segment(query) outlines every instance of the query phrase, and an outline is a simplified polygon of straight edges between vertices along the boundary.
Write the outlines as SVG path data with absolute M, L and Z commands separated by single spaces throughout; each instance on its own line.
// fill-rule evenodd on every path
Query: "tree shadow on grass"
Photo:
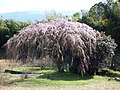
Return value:
M 59 80 L 70 81 L 83 80 L 88 80 L 93 78 L 93 76 L 83 76 L 83 77 L 77 74 L 72 73 L 68 72 L 61 73 L 59 72 L 53 72 L 53 73 L 45 75 L 44 74 L 44 78 L 50 79 L 53 80 Z M 42 77 L 38 77 L 38 79 L 40 78 Z M 49 77 L 49 75 L 50 75 L 50 76 Z
M 31 84 L 29 83 L 34 84 L 38 84 L 45 85 L 50 83 L 54 83 L 50 81 L 61 81 L 59 80 L 66 81 L 75 81 L 79 80 L 77 81 L 84 80 L 86 81 L 91 79 L 94 77 L 92 76 L 85 76 L 83 77 L 77 74 L 75 74 L 68 72 L 61 73 L 57 72 L 51 72 L 53 73 L 45 74 L 43 76 L 35 77 L 37 78 L 32 78 L 22 79 L 24 80 L 20 79 L 13 80 L 8 84 L 10 85 L 15 84 L 19 83 L 17 84 L 21 83 L 24 84 L 22 83 L 27 84 Z M 50 79 L 49 77 L 48 79 L 48 75 L 51 75 Z M 46 83 L 47 82 L 49 83 Z

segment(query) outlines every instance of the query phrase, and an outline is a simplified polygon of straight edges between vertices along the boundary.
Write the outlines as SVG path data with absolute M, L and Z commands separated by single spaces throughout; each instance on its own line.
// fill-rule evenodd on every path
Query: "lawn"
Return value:
M 20 84 L 25 85 L 40 86 L 60 86 L 73 85 L 78 86 L 76 85 L 81 85 L 90 83 L 94 82 L 103 81 L 107 80 L 107 77 L 97 76 L 87 76 L 83 77 L 76 74 L 75 74 L 68 72 L 61 73 L 57 72 L 55 67 L 51 69 L 51 68 L 49 69 L 48 67 L 43 70 L 42 70 L 38 67 L 18 67 L 16 68 L 12 68 L 12 70 L 24 72 L 32 72 L 32 74 L 41 74 L 42 76 L 35 78 L 28 78 L 23 80 L 19 79 L 16 80 L 10 83 L 19 85 Z M 48 80 L 47 75 L 51 75 L 51 78 L 49 79 Z
M 19 77 L 14 77 L 9 74 L 5 74 L 6 78 L 4 79 L 7 79 L 7 84 L 5 81 L 5 83 L 0 85 L 0 90 L 31 90 L 119 90 L 120 86 L 120 82 L 114 80 L 108 81 L 109 77 L 103 76 L 86 76 L 82 77 L 76 74 L 70 73 L 71 72 L 58 73 L 56 68 L 54 67 L 47 67 L 43 70 L 40 69 L 40 67 L 31 67 L 23 66 L 25 67 L 21 67 L 9 68 L 9 69 L 17 71 L 26 72 L 30 72 L 34 74 L 39 74 L 43 75 L 35 78 L 30 78 L 22 79 Z M 45 76 L 50 74 L 51 76 L 51 78 L 49 79 Z M 3 74 L 2 72 L 1 74 Z

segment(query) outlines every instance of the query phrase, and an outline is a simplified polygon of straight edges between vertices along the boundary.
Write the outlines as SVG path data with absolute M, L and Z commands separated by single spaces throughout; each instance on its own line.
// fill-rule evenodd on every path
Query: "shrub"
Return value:
M 49 57 L 50 56 L 44 56 L 46 57 L 41 57 L 41 58 L 36 60 L 33 62 L 32 63 L 33 67 L 34 66 L 40 67 L 40 69 L 45 69 L 46 66 L 50 66 L 54 63 L 53 62 Z
M 102 71 L 106 71 L 105 75 L 109 76 L 110 77 L 120 77 L 120 72 L 118 71 L 111 70 L 106 68 L 103 68 Z
M 94 65 L 97 69 L 97 70 L 101 68 L 110 68 L 112 64 L 112 60 L 114 55 L 115 55 L 115 52 L 114 52 L 116 48 L 117 44 L 115 43 L 114 39 L 111 38 L 111 36 L 106 36 L 104 32 L 101 32 L 101 34 L 100 32 L 98 36 L 97 34 L 96 52 L 95 54 Z

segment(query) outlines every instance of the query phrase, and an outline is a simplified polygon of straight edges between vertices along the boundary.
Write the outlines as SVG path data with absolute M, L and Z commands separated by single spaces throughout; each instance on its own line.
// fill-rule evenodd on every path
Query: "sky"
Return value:
M 54 10 L 59 12 L 64 11 L 80 11 L 81 9 L 88 10 L 96 3 L 101 2 L 99 1 L 103 1 L 103 2 L 107 0 L 0 0 L 0 13 L 4 13 L 15 12 L 32 11 L 45 11 Z

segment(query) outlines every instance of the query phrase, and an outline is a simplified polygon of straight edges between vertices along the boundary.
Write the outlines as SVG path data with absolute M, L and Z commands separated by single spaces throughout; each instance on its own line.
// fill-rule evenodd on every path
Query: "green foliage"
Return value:
M 18 22 L 12 19 L 9 19 L 3 20 L 2 16 L 0 19 L 0 50 L 5 43 L 6 43 L 9 38 L 10 38 L 16 33 L 23 28 L 31 24 L 29 23 L 31 22 Z
M 112 64 L 113 62 L 112 66 L 112 69 L 115 70 L 120 71 L 120 53 L 116 53 L 116 54 L 113 59 Z
M 2 17 L 0 17 L 0 26 L 4 27 L 4 19 L 3 21 Z
M 106 75 L 110 77 L 120 77 L 120 72 L 118 71 L 111 70 L 106 68 L 101 69 L 105 71 L 106 71 Z
M 81 22 L 81 17 L 80 12 L 75 12 L 77 13 L 74 13 L 72 17 L 72 21 L 77 22 Z
M 114 38 L 116 43 L 118 44 L 117 51 L 116 53 L 119 53 L 120 51 L 120 38 L 119 40 L 120 36 L 120 3 L 114 2 L 114 0 L 107 0 L 107 3 L 103 3 L 101 2 L 97 4 L 96 4 L 90 8 L 89 12 L 83 15 L 82 18 L 82 22 L 83 22 L 89 25 L 97 30 L 102 31 L 104 31 L 106 35 L 111 35 L 112 38 Z M 113 64 L 117 64 L 119 63 L 115 63 Z M 118 65 L 115 66 L 119 66 L 120 64 Z M 116 57 L 118 57 L 117 55 Z M 113 59 L 115 60 L 117 59 Z M 113 61 L 115 62 L 117 61 Z
M 19 30 L 21 30 L 22 29 L 20 23 L 12 19 L 8 20 L 10 19 L 6 20 L 5 21 L 6 27 L 8 27 L 10 29 L 9 36 L 10 37 L 14 36 L 12 35 L 14 34 Z
M 1 26 L 0 27 L 0 47 L 1 47 L 6 43 L 9 38 L 8 34 L 10 30 L 9 29 L 9 28 Z
M 118 49 L 119 47 L 119 42 L 120 44 L 119 36 L 120 26 L 119 28 L 120 24 L 120 21 L 119 23 L 120 19 L 120 7 L 118 3 L 116 2 L 113 1 L 115 0 L 107 0 L 107 3 L 104 3 L 100 2 L 91 7 L 88 13 L 82 16 L 82 22 L 83 22 L 89 25 L 97 30 L 102 31 L 106 31 L 104 32 L 108 35 L 109 35 L 113 36 L 111 37 L 114 38 L 118 45 Z
M 100 35 L 97 36 L 97 40 L 96 53 L 96 59 L 94 63 L 94 64 L 98 69 L 103 68 L 110 68 L 112 64 L 112 59 L 115 54 L 115 52 L 114 52 L 117 46 L 114 40 L 114 39 L 111 38 L 111 36 L 106 36 L 105 33 L 101 32 Z
M 20 22 L 20 27 L 21 29 L 30 25 L 31 23 L 26 21 L 24 22 Z
M 105 6 L 102 2 L 98 2 L 100 3 L 96 4 L 90 8 L 89 12 L 86 14 L 82 16 L 82 22 L 83 22 L 89 25 L 97 30 L 102 31 L 104 31 L 106 27 L 107 22 L 108 24 L 106 17 L 106 11 Z

